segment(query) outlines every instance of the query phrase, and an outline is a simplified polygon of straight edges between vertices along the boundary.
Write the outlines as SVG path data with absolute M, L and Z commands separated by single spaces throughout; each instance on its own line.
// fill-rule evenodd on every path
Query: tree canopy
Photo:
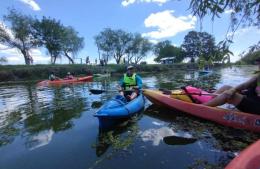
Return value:
M 11 28 L 7 28 L 4 24 L 0 25 L 0 43 L 9 47 L 18 49 L 18 51 L 20 51 L 24 57 L 25 63 L 28 65 L 32 63 L 32 58 L 30 55 L 29 50 L 33 48 L 38 46 L 39 42 L 38 41 L 33 35 L 34 30 L 33 27 L 34 19 L 30 16 L 25 15 L 19 12 L 14 9 L 10 9 L 8 14 L 4 16 L 4 20 L 10 23 L 10 27 Z M 10 33 L 9 29 L 12 31 Z
M 184 58 L 184 54 L 183 50 L 179 47 L 174 47 L 176 46 L 171 45 L 171 42 L 167 40 L 168 41 L 163 41 L 156 44 L 154 47 L 153 51 L 156 56 L 158 56 L 153 60 L 159 63 L 162 58 L 173 57 L 174 59 L 173 61 L 176 63 L 182 62 Z
M 61 57 L 63 55 L 67 57 L 71 63 L 74 63 L 73 57 L 70 56 L 70 54 L 74 55 L 75 54 L 81 49 L 84 47 L 84 40 L 83 38 L 78 36 L 78 32 L 77 32 L 71 27 L 67 27 L 63 25 L 58 21 L 54 19 L 43 17 L 42 20 L 37 20 L 34 25 L 36 31 L 34 35 L 39 39 L 41 45 L 44 45 L 48 51 L 51 56 L 51 63 L 55 63 L 57 58 L 57 57 Z
M 106 63 L 110 58 L 114 58 L 117 64 L 119 64 L 125 56 L 126 57 L 128 63 L 135 62 L 136 64 L 140 62 L 146 55 L 151 49 L 151 44 L 148 40 L 148 39 L 143 38 L 139 33 L 134 34 L 126 32 L 125 31 L 120 29 L 116 30 L 112 30 L 111 28 L 107 28 L 102 31 L 96 36 L 94 37 L 99 53 L 103 57 L 99 59 L 105 59 Z
M 191 61 L 194 62 L 196 58 L 201 57 L 203 57 L 206 61 L 214 55 L 214 53 L 216 50 L 215 40 L 213 36 L 205 32 L 201 32 L 191 31 L 184 37 L 184 43 L 183 41 L 182 47 L 185 52 L 186 57 L 192 58 L 191 59 Z

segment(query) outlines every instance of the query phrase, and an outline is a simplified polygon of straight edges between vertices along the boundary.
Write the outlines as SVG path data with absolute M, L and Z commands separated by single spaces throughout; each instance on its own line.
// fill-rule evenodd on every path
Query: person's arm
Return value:
M 118 90 L 121 91 L 123 90 L 124 82 L 122 77 L 119 82 Z
M 255 83 L 257 79 L 257 76 L 255 76 L 253 77 L 247 81 L 235 87 L 234 86 L 234 90 L 238 91 L 239 93 L 239 91 L 247 89 Z
M 139 89 L 143 88 L 142 87 L 142 81 L 141 77 L 137 75 L 136 78 L 136 82 Z

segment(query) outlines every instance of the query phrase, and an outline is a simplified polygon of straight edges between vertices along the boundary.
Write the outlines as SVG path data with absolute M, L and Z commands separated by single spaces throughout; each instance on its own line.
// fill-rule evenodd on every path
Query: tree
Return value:
M 200 57 L 200 56 L 204 58 L 207 61 L 213 56 L 215 51 L 216 51 L 215 40 L 213 36 L 205 32 L 201 32 L 191 31 L 185 36 L 183 44 L 181 46 L 182 48 L 185 52 L 186 57 L 187 57 L 191 58 L 191 62 L 194 62 L 196 58 Z
M 51 63 L 55 64 L 57 57 L 61 55 L 62 51 L 62 44 L 63 34 L 64 29 L 62 24 L 58 21 L 54 19 L 43 17 L 41 21 L 39 20 L 36 21 L 34 25 L 34 27 L 36 31 L 34 34 L 35 37 L 40 40 L 41 45 L 44 45 L 48 51 L 51 57 Z
M 255 64 L 255 60 L 260 57 L 260 50 L 256 50 L 253 52 L 249 52 L 245 54 L 244 55 L 241 59 L 240 62 L 242 61 L 242 63 L 251 64 Z
M 20 51 L 24 57 L 24 58 L 26 65 L 30 65 L 32 58 L 29 53 L 29 50 L 33 48 L 38 46 L 38 41 L 33 35 L 34 30 L 32 26 L 34 22 L 34 20 L 32 17 L 24 15 L 14 9 L 11 9 L 7 15 L 4 15 L 4 20 L 10 23 L 10 28 L 11 32 L 8 31 L 8 28 L 3 25 L 4 24 L 0 25 L 0 43 L 9 47 L 18 49 L 18 51 Z
M 115 58 L 117 64 L 119 64 L 122 58 L 126 53 L 126 51 L 131 40 L 131 34 L 124 31 L 120 29 L 116 30 L 113 30 L 109 28 L 107 28 L 103 30 L 105 31 L 100 32 L 99 35 L 95 36 L 94 39 L 99 51 L 104 53 L 107 58 L 114 57 L 114 60 Z
M 156 54 L 154 55 L 158 57 L 160 53 L 161 49 L 162 49 L 167 46 L 170 46 L 171 44 L 172 43 L 168 40 L 160 42 L 155 45 L 154 44 L 153 51 L 153 53 Z
M 202 19 L 207 15 L 211 15 L 213 21 L 216 16 L 220 18 L 220 13 L 221 14 L 228 10 L 231 11 L 231 21 L 228 30 L 229 32 L 231 27 L 231 36 L 227 36 L 225 40 L 223 40 L 227 42 L 227 45 L 230 45 L 237 29 L 242 26 L 243 27 L 255 26 L 260 27 L 260 1 L 258 0 L 204 0 L 191 0 L 190 4 L 190 8 L 192 11 L 193 15 L 197 15 L 200 19 Z M 256 45 L 256 46 L 260 47 L 260 40 Z M 254 52 L 252 51 L 248 50 L 250 51 L 248 52 Z
M 230 63 L 230 58 L 232 54 L 233 56 L 233 54 L 229 49 L 229 44 L 228 46 L 226 41 L 221 41 L 217 46 L 213 56 L 213 61 L 218 62 L 226 63 L 224 62 Z
M 73 56 L 80 50 L 84 47 L 84 38 L 78 36 L 78 32 L 77 32 L 71 27 L 65 27 L 63 31 L 62 48 L 63 51 L 65 56 L 68 58 L 71 63 L 74 63 L 74 58 Z M 70 55 L 71 53 L 72 57 L 68 55 Z
M 71 27 L 66 27 L 60 23 L 61 22 L 54 19 L 43 17 L 41 21 L 37 20 L 34 25 L 35 31 L 34 35 L 40 42 L 40 44 L 45 46 L 51 56 L 51 63 L 55 64 L 57 57 L 61 56 L 63 55 L 67 57 L 71 63 L 74 63 L 73 57 L 70 56 L 71 54 L 74 55 L 81 49 L 84 47 L 84 40 L 83 38 L 78 36 L 78 32 L 77 32 Z
M 192 11 L 193 15 L 197 15 L 200 18 L 204 18 L 207 14 L 211 14 L 213 21 L 216 15 L 218 17 L 227 10 L 231 10 L 232 11 L 231 20 L 231 24 L 234 29 L 236 25 L 237 26 L 239 26 L 242 22 L 243 26 L 260 26 L 260 4 L 259 0 L 217 0 L 219 1 L 213 0 L 203 0 L 205 1 L 199 0 L 192 0 L 190 3 L 190 8 Z
M 8 62 L 7 58 L 3 56 L 4 57 L 0 57 L 0 64 L 3 64 Z
M 141 34 L 137 33 L 135 34 L 130 36 L 130 45 L 129 43 L 127 50 L 126 48 L 127 60 L 128 64 L 134 62 L 136 64 L 138 64 L 147 54 L 152 48 L 152 44 L 150 43 L 148 39 L 142 37 Z
M 157 53 L 157 57 L 153 60 L 159 63 L 161 59 L 164 58 L 170 57 L 174 57 L 174 62 L 177 63 L 182 62 L 184 58 L 184 54 L 182 49 L 178 47 L 176 47 L 172 45 L 167 42 L 167 44 L 163 45 L 165 46 L 158 48 L 160 49 L 158 55 Z M 159 43 L 161 42 L 159 42 L 156 46 L 159 44 L 161 46 Z

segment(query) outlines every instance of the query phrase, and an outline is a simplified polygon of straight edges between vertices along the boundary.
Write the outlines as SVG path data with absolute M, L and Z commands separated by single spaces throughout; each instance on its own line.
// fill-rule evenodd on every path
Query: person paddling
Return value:
M 137 97 L 139 93 L 141 88 L 142 88 L 142 80 L 140 76 L 136 74 L 133 66 L 128 66 L 127 68 L 127 72 L 125 73 L 123 77 L 120 81 L 119 83 L 120 85 L 119 89 L 120 95 L 125 96 L 128 100 L 132 100 Z
M 260 62 L 260 57 L 255 60 L 255 61 L 258 66 L 258 73 L 247 81 L 235 87 L 228 86 L 224 86 L 219 89 L 215 92 L 214 93 L 219 95 L 206 103 L 203 104 L 205 105 L 214 107 L 217 106 L 222 105 L 226 103 L 233 104 L 238 109 L 243 112 L 251 113 L 256 114 L 260 114 Z
M 67 72 L 67 74 L 65 78 L 63 79 L 74 79 L 74 76 L 69 72 Z
M 53 81 L 54 80 L 60 80 L 60 78 L 53 73 L 55 72 L 51 72 L 51 74 L 49 76 L 49 80 Z

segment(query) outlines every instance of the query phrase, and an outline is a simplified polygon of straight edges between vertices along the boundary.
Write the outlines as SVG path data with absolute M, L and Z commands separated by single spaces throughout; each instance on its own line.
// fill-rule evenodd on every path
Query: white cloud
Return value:
M 121 4 L 125 7 L 132 4 L 137 3 L 155 3 L 159 5 L 160 6 L 169 1 L 171 0 L 123 0 Z
M 149 43 L 150 41 L 152 44 L 156 44 L 160 41 L 153 39 L 149 39 Z
M 23 56 L 17 49 L 13 48 L 11 49 L 6 46 L 0 44 L 0 49 L 3 49 L 1 50 L 0 51 L 0 56 L 5 56 L 7 58 L 8 62 L 8 64 L 24 64 L 24 58 Z M 34 64 L 45 64 L 50 62 L 50 56 L 47 56 L 43 54 L 41 50 L 37 49 L 31 49 L 29 53 L 33 58 Z
M 258 27 L 250 26 L 252 27 L 248 27 L 239 29 L 235 32 L 234 31 L 234 36 L 241 36 L 251 32 L 253 32 L 257 34 L 260 34 L 260 30 L 258 29 L 256 28 Z M 233 35 L 233 33 L 228 33 L 227 35 L 228 37 Z
M 121 4 L 126 7 L 127 6 L 131 4 L 135 3 L 136 0 L 124 0 Z
M 260 30 L 256 27 L 249 27 L 247 28 L 243 28 L 239 29 L 234 33 L 233 42 L 230 47 L 230 49 L 234 54 L 235 55 L 231 56 L 231 62 L 234 62 L 240 59 L 239 54 L 240 54 L 245 51 L 248 51 L 249 48 L 248 47 L 258 43 L 259 42 Z M 228 36 L 230 36 L 233 34 L 229 33 Z
M 162 128 L 154 129 L 149 129 L 139 133 L 141 138 L 144 142 L 151 141 L 154 146 L 158 146 L 163 139 L 164 137 L 171 136 L 175 136 L 185 138 L 192 138 L 192 135 L 186 132 L 177 132 L 179 133 L 174 132 L 171 128 L 167 127 L 160 127 Z
M 41 9 L 37 3 L 33 0 L 19 0 L 22 2 L 30 6 L 33 10 L 37 11 L 41 10 Z
M 11 30 L 12 29 L 10 29 L 5 25 L 3 21 L 0 20 L 0 27 L 6 31 L 9 36 L 13 39 L 14 39 L 14 36 Z
M 155 13 L 153 13 L 145 19 L 144 23 L 146 28 L 153 27 L 157 28 L 157 30 L 142 34 L 143 36 L 148 37 L 155 39 L 159 39 L 164 38 L 175 36 L 177 33 L 181 32 L 195 28 L 196 21 L 197 21 L 196 17 L 191 15 L 185 16 L 176 17 L 173 15 L 174 11 L 172 10 L 164 10 L 166 11 Z
M 228 9 L 230 10 L 225 10 L 224 13 L 226 14 L 230 14 L 235 11 L 232 9 Z
M 153 55 L 149 56 L 144 60 L 149 64 L 155 64 L 157 63 L 153 60 L 157 57 Z

